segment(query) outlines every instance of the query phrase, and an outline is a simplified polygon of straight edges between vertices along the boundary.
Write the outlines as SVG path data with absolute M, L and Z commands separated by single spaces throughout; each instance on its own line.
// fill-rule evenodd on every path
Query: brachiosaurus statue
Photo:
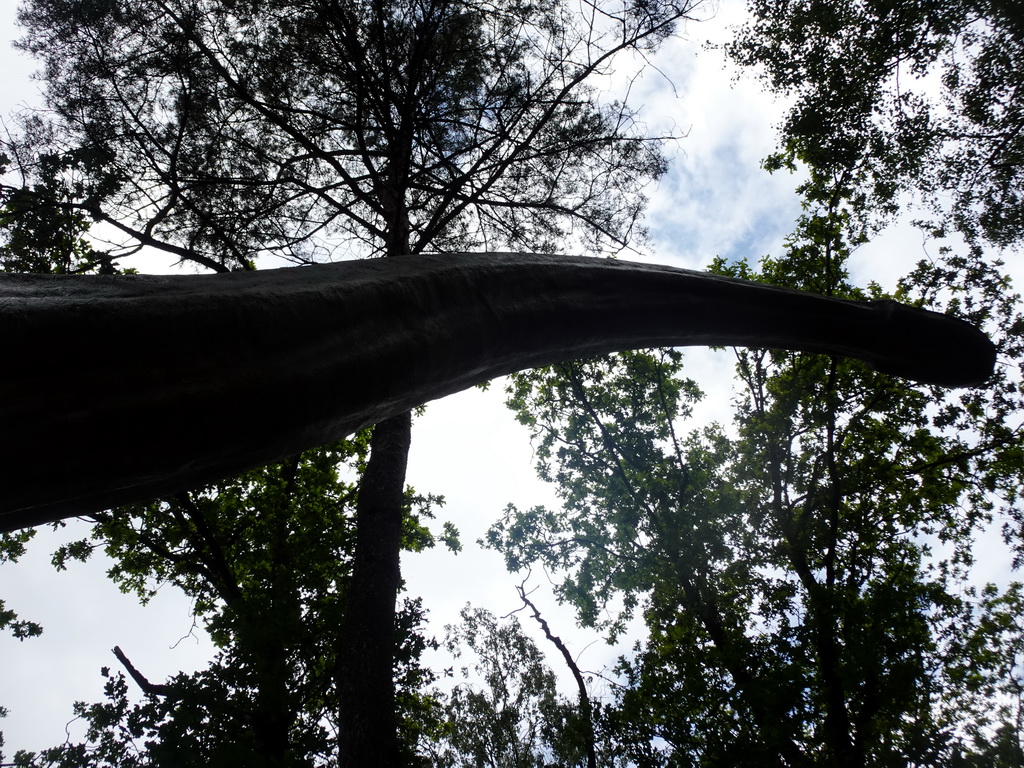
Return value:
M 638 347 L 700 345 L 767 347 L 852 356 L 880 371 L 948 387 L 980 384 L 992 373 L 996 349 L 978 329 L 951 317 L 887 301 L 852 302 L 679 269 L 604 259 L 523 254 L 456 254 L 391 258 L 233 274 L 178 276 L 78 276 L 0 274 L 0 530 L 9 531 L 178 492 L 323 444 L 420 404 L 510 372 L 570 359 Z

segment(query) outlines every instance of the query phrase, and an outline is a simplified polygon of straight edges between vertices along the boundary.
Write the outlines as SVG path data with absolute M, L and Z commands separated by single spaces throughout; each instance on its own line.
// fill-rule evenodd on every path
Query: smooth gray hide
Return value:
M 701 345 L 772 347 L 856 357 L 883 371 L 927 383 L 955 386 L 981 384 L 993 371 L 995 348 L 982 333 L 958 319 L 889 302 L 857 303 L 666 267 L 599 259 L 521 254 L 458 255 L 405 257 L 225 275 L 165 276 L 64 276 L 0 275 L 0 346 L 4 368 L 0 380 L 0 530 L 8 531 L 181 491 L 329 442 L 411 407 L 510 372 L 569 359 L 639 347 Z

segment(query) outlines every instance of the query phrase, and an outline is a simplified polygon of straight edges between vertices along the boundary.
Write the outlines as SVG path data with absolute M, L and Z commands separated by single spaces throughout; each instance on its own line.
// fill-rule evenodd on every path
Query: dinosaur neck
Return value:
M 701 345 L 770 347 L 852 356 L 880 370 L 924 382 L 953 386 L 981 383 L 993 370 L 994 347 L 978 330 L 953 318 L 888 302 L 851 302 L 666 267 L 584 258 L 509 253 L 387 259 L 229 275 L 76 277 L 0 275 L 0 348 L 7 372 L 0 381 L 0 530 L 12 530 L 192 488 L 336 439 L 410 408 L 503 374 L 572 358 L 638 347 Z

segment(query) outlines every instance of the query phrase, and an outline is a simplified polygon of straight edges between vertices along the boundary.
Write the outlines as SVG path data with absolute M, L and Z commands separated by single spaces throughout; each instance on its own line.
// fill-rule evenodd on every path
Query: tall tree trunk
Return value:
M 397 598 L 400 582 L 400 553 L 406 470 L 411 440 L 411 411 L 375 424 L 368 462 L 360 482 L 356 513 L 356 540 L 352 573 L 336 665 L 339 702 L 339 764 L 344 768 L 399 768 L 401 761 L 393 670 L 396 645 L 395 631 Z M 408 165 L 393 158 L 388 181 L 380 193 L 381 212 L 386 222 L 385 257 L 396 258 L 410 253 L 409 224 L 401 173 Z
M 339 764 L 361 768 L 396 768 L 401 764 L 393 679 L 393 663 L 395 648 L 395 611 L 400 578 L 400 555 L 403 501 L 407 460 L 411 437 L 411 413 L 406 413 L 381 422 L 374 428 L 368 463 L 360 484 L 357 507 L 356 542 L 353 571 L 347 602 L 346 618 L 339 639 L 339 651 L 336 668 L 340 715 L 339 740 Z
M 271 559 L 270 604 L 264 609 L 243 604 L 245 636 L 240 636 L 239 641 L 255 648 L 253 657 L 256 686 L 253 716 L 254 742 L 264 768 L 283 768 L 293 762 L 291 751 L 291 730 L 299 714 L 293 707 L 289 694 L 289 686 L 292 680 L 289 652 L 295 641 L 294 632 L 301 621 L 299 600 L 294 575 L 302 566 L 289 546 L 289 515 L 300 456 L 294 456 L 282 464 L 281 477 L 285 485 L 285 492 L 279 504 L 263 511 L 263 515 L 272 515 L 273 533 L 267 553 Z

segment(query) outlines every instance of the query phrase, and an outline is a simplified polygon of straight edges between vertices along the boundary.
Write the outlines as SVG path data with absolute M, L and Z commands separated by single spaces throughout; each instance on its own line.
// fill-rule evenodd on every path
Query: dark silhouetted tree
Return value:
M 633 658 L 622 660 L 618 720 L 629 757 L 639 766 L 724 765 L 831 766 L 946 765 L 964 749 L 963 735 L 1019 719 L 1020 588 L 976 590 L 969 580 L 976 536 L 1003 522 L 1009 542 L 1021 551 L 1019 496 L 1024 473 L 1019 434 L 1020 318 L 1005 276 L 979 258 L 950 256 L 944 261 L 922 263 L 900 286 L 898 298 L 943 306 L 989 328 L 999 341 L 1003 365 L 988 386 L 955 392 L 913 387 L 851 361 L 807 354 L 738 350 L 734 432 L 713 425 L 687 433 L 681 424 L 701 392 L 684 377 L 678 351 L 636 352 L 516 374 L 509 404 L 537 435 L 540 476 L 557 484 L 564 508 L 510 509 L 488 536 L 514 571 L 536 562 L 559 574 L 558 595 L 575 606 L 582 624 L 598 625 L 609 606 L 622 606 L 605 625 L 614 634 L 639 610 L 649 633 Z M 719 272 L 851 298 L 881 297 L 880 288 L 857 289 L 846 276 L 848 215 L 828 209 L 807 213 L 783 258 L 766 259 L 757 273 L 745 265 L 714 264 Z

